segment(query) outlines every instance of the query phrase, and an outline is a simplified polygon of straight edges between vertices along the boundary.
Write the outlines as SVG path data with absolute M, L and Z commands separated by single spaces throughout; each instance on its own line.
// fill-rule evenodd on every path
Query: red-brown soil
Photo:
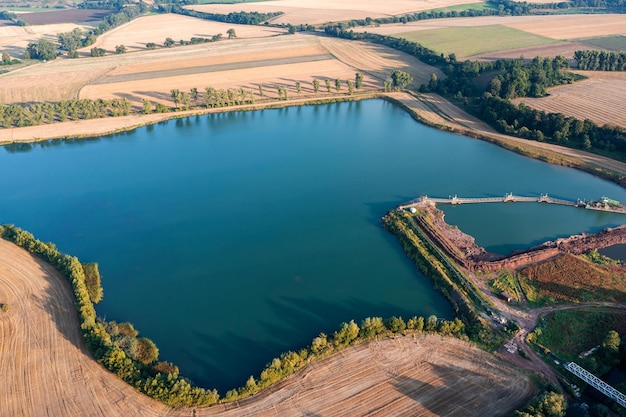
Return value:
M 64 10 L 60 10 L 47 12 L 27 13 L 20 14 L 19 17 L 30 25 L 39 25 L 63 23 L 70 23 L 91 22 L 101 20 L 113 11 L 107 10 L 79 9 L 66 9 Z

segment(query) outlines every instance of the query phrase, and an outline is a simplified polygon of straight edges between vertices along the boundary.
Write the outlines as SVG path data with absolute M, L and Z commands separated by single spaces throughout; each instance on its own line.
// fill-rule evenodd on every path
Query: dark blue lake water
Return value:
M 626 192 L 619 187 L 586 174 L 521 157 L 484 142 L 431 129 L 414 121 L 404 112 L 385 101 L 370 101 L 213 115 L 176 120 L 94 140 L 57 141 L 24 146 L 9 146 L 0 151 L 0 176 L 5 179 L 0 196 L 0 222 L 16 224 L 84 261 L 98 261 L 103 278 L 104 300 L 97 308 L 98 314 L 110 320 L 129 321 L 160 347 L 161 359 L 178 363 L 183 373 L 205 387 L 216 387 L 221 391 L 240 385 L 281 352 L 306 346 L 319 332 L 332 332 L 342 322 L 369 316 L 430 315 L 451 318 L 453 314 L 448 304 L 406 258 L 395 238 L 382 229 L 379 218 L 390 209 L 420 195 L 441 196 L 538 195 L 542 193 L 565 199 L 609 197 L 626 201 Z M 478 243 L 493 251 L 506 252 L 560 236 L 617 225 L 625 220 L 620 215 L 528 203 L 524 204 L 493 204 L 445 208 L 447 220 L 476 236 Z

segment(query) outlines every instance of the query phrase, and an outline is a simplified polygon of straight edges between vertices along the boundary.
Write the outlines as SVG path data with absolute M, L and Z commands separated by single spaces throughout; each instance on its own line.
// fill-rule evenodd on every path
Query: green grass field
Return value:
M 626 36 L 620 35 L 612 36 L 594 38 L 580 40 L 580 42 L 591 47 L 591 48 L 612 51 L 626 51 Z
M 440 8 L 433 9 L 430 11 L 437 12 L 454 12 L 452 11 L 460 12 L 470 10 L 477 10 L 492 9 L 496 8 L 492 3 L 488 2 L 476 2 L 474 3 L 463 4 Z
M 626 311 L 591 309 L 582 310 L 578 309 L 553 312 L 542 319 L 537 327 L 541 329 L 541 334 L 537 336 L 537 342 L 547 347 L 566 360 L 572 360 L 582 353 L 600 344 L 609 330 L 615 330 L 621 335 L 626 335 Z
M 449 54 L 453 53 L 460 57 L 468 57 L 479 54 L 526 47 L 544 45 L 561 42 L 561 41 L 498 25 L 470 27 L 460 27 L 396 33 L 392 36 L 405 38 L 411 41 L 417 42 L 439 53 Z

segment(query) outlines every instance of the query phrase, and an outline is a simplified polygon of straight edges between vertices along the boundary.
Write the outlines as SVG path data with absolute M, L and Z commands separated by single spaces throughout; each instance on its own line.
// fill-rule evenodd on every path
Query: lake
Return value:
M 455 194 L 465 197 L 548 194 L 561 199 L 596 199 L 603 195 L 624 201 L 626 194 L 620 187 L 587 174 L 521 157 L 484 142 L 432 129 L 419 124 L 396 106 L 379 99 L 357 102 L 211 115 L 174 120 L 99 139 L 42 142 L 37 144 L 6 146 L 0 154 L 0 175 L 5 179 L 0 198 L 0 222 L 15 224 L 34 233 L 41 240 L 55 242 L 62 251 L 100 264 L 105 298 L 96 311 L 108 320 L 133 322 L 141 335 L 153 339 L 160 348 L 160 358 L 179 365 L 182 373 L 202 386 L 224 390 L 244 384 L 249 375 L 258 375 L 265 364 L 285 350 L 301 348 L 321 332 L 333 332 L 342 322 L 369 316 L 418 315 L 453 318 L 451 307 L 405 256 L 395 238 L 381 228 L 380 217 L 397 205 L 424 194 L 444 197 Z M 616 214 L 529 203 L 444 207 L 448 221 L 475 235 L 478 243 L 493 251 L 504 253 L 549 239 L 621 224 L 625 217 Z

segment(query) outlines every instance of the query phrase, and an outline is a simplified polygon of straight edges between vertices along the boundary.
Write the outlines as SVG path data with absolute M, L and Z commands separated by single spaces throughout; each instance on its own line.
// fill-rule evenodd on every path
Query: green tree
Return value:
M 357 90 L 361 88 L 363 84 L 363 74 L 361 73 L 356 73 L 355 80 L 355 86 Z
M 394 333 L 399 333 L 403 332 L 406 328 L 406 324 L 402 318 L 394 316 L 387 320 L 386 325 L 387 328 Z
M 402 71 L 398 70 L 394 70 L 391 74 L 392 81 L 392 85 L 394 89 L 403 89 L 407 87 L 412 81 L 412 77 L 409 73 Z
M 228 39 L 232 39 L 237 37 L 235 29 L 231 28 L 226 31 L 226 32 L 228 36 Z
M 332 92 L 331 91 L 331 84 L 330 80 L 326 79 L 325 81 L 325 85 L 328 93 Z
M 258 87 L 259 92 L 259 96 L 262 97 L 264 96 L 263 88 L 262 84 L 259 84 Z
M 190 89 L 190 94 L 191 98 L 193 101 L 195 106 L 199 105 L 198 104 L 198 95 L 199 97 L 198 89 L 194 87 Z
M 115 324 L 118 333 L 124 336 L 128 336 L 129 337 L 134 338 L 138 336 L 138 332 L 131 323 L 125 322 L 123 323 Z
M 428 332 L 432 332 L 436 331 L 437 327 L 438 318 L 434 315 L 430 315 L 432 316 L 429 316 L 425 325 L 424 330 Z
M 68 57 L 78 57 L 77 49 L 83 46 L 82 39 L 83 35 L 82 31 L 78 28 L 74 28 L 72 31 L 59 34 L 58 37 L 59 45 L 60 49 L 67 51 Z
M 85 277 L 85 283 L 91 302 L 95 304 L 99 303 L 102 299 L 103 293 L 101 282 L 101 277 L 99 272 L 98 263 L 85 263 L 82 264 Z
M 170 89 L 171 96 L 173 100 L 175 106 L 178 110 L 181 100 L 181 94 L 180 90 L 176 89 L 172 89 L 171 91 Z
M 385 332 L 385 326 L 383 321 L 381 317 L 374 317 L 372 318 L 368 317 L 361 322 L 361 329 L 360 333 L 362 337 L 366 338 L 370 338 Z
M 144 98 L 142 101 L 143 109 L 143 114 L 151 114 L 153 111 L 152 103 L 147 99 Z
M 93 47 L 90 52 L 92 57 L 99 57 L 104 56 L 106 52 L 105 49 L 96 47 Z
M 341 81 L 340 79 L 336 79 L 335 82 L 335 89 L 338 93 L 340 91 L 341 87 Z
M 347 346 L 358 337 L 360 330 L 359 326 L 352 320 L 348 323 L 342 323 L 340 330 L 336 331 L 333 335 L 333 344 L 337 347 L 343 347 Z
M 157 361 L 159 353 L 158 349 L 154 343 L 150 339 L 144 338 L 138 338 L 136 342 L 133 347 L 132 355 L 134 359 L 143 364 L 146 365 Z
M 125 46 L 123 45 L 117 45 L 115 48 L 115 53 L 118 54 L 123 54 L 127 52 L 127 50 Z
M 42 38 L 37 42 L 28 44 L 27 50 L 31 59 L 48 60 L 52 60 L 57 58 L 56 50 L 56 46 L 51 42 L 47 40 Z
M 156 49 L 156 43 L 152 42 L 148 42 L 147 44 L 146 42 L 146 48 L 150 50 L 152 50 Z
M 438 86 L 438 78 L 436 74 L 434 73 L 432 73 L 428 84 L 428 90 L 431 91 L 436 91 Z M 499 87 L 498 90 L 499 92 Z
M 296 86 L 296 90 L 299 95 L 301 92 L 301 84 L 298 80 L 295 84 Z
M 6 52 L 3 52 L 2 55 L 2 64 L 4 65 L 8 65 L 11 63 L 11 59 L 10 55 Z
M 166 38 L 164 42 L 164 46 L 170 48 L 168 47 L 172 47 L 175 43 L 175 42 L 172 38 L 168 37 L 169 38 Z
M 612 330 L 607 333 L 602 343 L 602 347 L 611 353 L 615 353 L 619 352 L 621 340 L 619 335 L 616 331 Z
M 296 27 L 290 24 L 288 26 L 288 33 L 291 34 L 295 34 L 296 32 Z
M 567 403 L 563 395 L 551 391 L 547 391 L 537 397 L 527 406 L 523 412 L 515 411 L 515 417 L 564 417 L 567 407 Z
M 318 80 L 313 80 L 312 85 L 313 83 L 313 88 L 315 93 L 319 93 L 320 83 Z
M 351 96 L 353 94 L 354 90 L 354 85 L 352 81 L 351 80 L 347 80 L 346 82 L 347 84 L 348 92 Z

